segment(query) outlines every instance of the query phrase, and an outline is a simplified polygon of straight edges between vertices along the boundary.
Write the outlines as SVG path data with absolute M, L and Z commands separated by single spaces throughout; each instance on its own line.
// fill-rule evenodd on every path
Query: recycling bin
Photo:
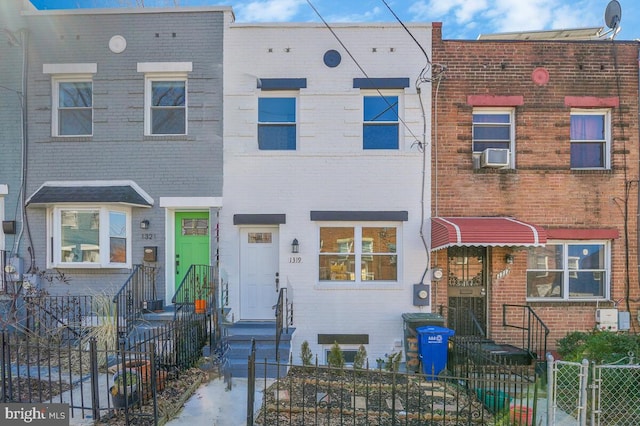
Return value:
M 406 367 L 407 372 L 412 373 L 418 373 L 420 370 L 420 362 L 418 348 L 418 334 L 416 330 L 418 327 L 431 325 L 436 326 L 444 326 L 445 320 L 443 316 L 433 313 L 426 313 L 415 312 L 411 313 L 403 313 L 402 315 L 404 326 L 404 348 Z
M 425 326 L 417 328 L 418 338 L 418 346 L 422 368 L 427 380 L 435 380 L 442 371 L 446 369 L 448 350 L 448 344 L 449 338 L 455 334 L 454 330 L 438 326 Z

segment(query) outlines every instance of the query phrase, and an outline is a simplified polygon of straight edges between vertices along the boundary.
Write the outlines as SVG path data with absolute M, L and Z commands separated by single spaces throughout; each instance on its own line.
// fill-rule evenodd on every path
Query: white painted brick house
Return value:
M 403 312 L 430 312 L 429 303 L 416 297 L 416 284 L 429 284 L 424 270 L 429 262 L 421 236 L 423 223 L 428 223 L 430 201 L 429 152 L 423 155 L 422 146 L 430 147 L 431 85 L 425 78 L 417 91 L 416 83 L 427 66 L 431 48 L 431 24 L 412 24 L 407 26 L 424 51 L 399 24 L 339 24 L 328 27 L 317 24 L 230 24 L 224 39 L 224 204 L 220 212 L 221 275 L 229 281 L 230 305 L 234 320 L 272 320 L 277 296 L 276 287 L 286 287 L 294 308 L 292 351 L 298 364 L 301 343 L 306 340 L 321 363 L 326 362 L 326 352 L 336 340 L 345 351 L 364 344 L 370 361 L 403 349 Z M 299 242 L 299 253 L 292 253 L 292 241 Z

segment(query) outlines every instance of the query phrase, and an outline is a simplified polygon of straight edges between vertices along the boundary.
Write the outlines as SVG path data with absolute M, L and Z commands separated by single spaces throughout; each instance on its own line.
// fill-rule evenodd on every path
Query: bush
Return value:
M 558 351 L 564 360 L 578 362 L 585 358 L 596 363 L 611 363 L 619 360 L 627 356 L 631 351 L 635 354 L 640 354 L 640 337 L 635 335 L 627 334 L 618 334 L 614 332 L 595 330 L 591 332 L 572 332 L 567 335 L 558 341 Z
M 334 342 L 332 346 L 327 360 L 330 367 L 339 368 L 343 368 L 345 363 L 344 355 L 338 343 Z
M 356 352 L 353 365 L 354 369 L 362 369 L 365 365 L 367 358 L 367 353 L 365 348 L 364 345 L 360 345 L 357 352 Z
M 308 341 L 307 342 L 306 340 L 302 342 L 301 347 L 300 357 L 303 365 L 306 366 L 310 366 L 312 363 L 313 355 L 310 349 Z

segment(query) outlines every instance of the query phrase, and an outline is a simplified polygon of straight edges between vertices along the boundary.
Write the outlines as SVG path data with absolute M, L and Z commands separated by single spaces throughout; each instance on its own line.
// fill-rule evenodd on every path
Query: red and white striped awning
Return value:
M 454 246 L 544 246 L 547 240 L 547 233 L 542 227 L 523 222 L 509 217 L 433 217 L 431 221 L 431 250 L 437 250 Z

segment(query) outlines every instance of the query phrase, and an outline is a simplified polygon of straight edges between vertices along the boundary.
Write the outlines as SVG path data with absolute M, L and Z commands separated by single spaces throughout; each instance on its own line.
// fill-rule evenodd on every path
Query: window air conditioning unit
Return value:
M 484 150 L 481 154 L 480 159 L 480 166 L 484 168 L 486 167 L 491 168 L 498 168 L 505 167 L 509 166 L 509 160 L 510 150 L 508 149 L 489 148 Z

